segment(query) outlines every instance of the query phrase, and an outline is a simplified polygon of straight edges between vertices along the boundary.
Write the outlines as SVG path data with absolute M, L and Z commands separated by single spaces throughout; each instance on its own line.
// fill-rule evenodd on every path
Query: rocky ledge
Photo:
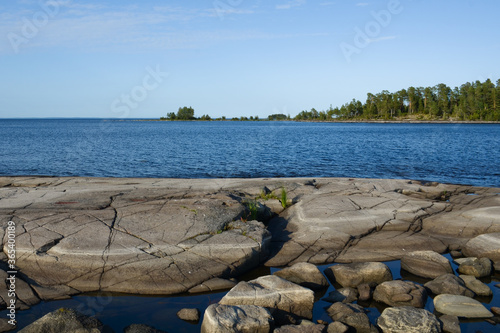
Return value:
M 317 264 L 380 261 L 400 259 L 415 251 L 451 252 L 478 258 L 487 257 L 500 270 L 500 189 L 452 185 L 404 180 L 341 179 L 331 178 L 309 179 L 142 179 L 1 177 L 0 185 L 0 240 L 3 240 L 2 269 L 7 270 L 7 228 L 9 221 L 15 222 L 18 275 L 18 308 L 26 308 L 42 300 L 55 299 L 82 292 L 101 291 L 162 295 L 228 289 L 236 284 L 233 278 L 259 265 L 284 266 L 307 262 Z M 7 298 L 2 291 L 0 295 L 0 308 L 4 308 Z M 406 259 L 415 267 L 419 264 L 419 256 Z M 480 270 L 481 263 L 477 261 L 468 263 Z

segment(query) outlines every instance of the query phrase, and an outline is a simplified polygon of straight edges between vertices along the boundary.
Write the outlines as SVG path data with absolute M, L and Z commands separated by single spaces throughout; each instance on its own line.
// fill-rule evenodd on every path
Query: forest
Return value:
M 485 82 L 476 81 L 472 83 L 466 83 L 453 89 L 442 83 L 432 87 L 411 87 L 395 92 L 384 90 L 376 94 L 368 93 L 365 103 L 355 99 L 339 107 L 329 109 L 325 111 L 318 111 L 314 108 L 309 111 L 302 111 L 293 119 L 298 120 L 321 120 L 325 121 L 346 120 L 443 120 L 470 121 L 500 121 L 500 78 L 495 84 L 488 78 Z

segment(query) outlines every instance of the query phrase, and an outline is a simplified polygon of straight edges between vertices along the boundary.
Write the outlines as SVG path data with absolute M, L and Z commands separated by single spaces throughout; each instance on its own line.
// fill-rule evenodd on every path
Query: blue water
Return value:
M 402 178 L 484 186 L 500 186 L 500 125 L 492 124 L 358 124 L 271 122 L 180 122 L 120 121 L 81 119 L 61 120 L 5 120 L 0 120 L 0 175 L 39 175 L 62 176 L 202 178 L 253 177 L 350 177 L 373 178 Z

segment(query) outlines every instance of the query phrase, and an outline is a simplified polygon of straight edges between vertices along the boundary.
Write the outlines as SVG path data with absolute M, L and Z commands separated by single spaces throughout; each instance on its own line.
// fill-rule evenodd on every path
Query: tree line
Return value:
M 329 109 L 325 111 L 318 111 L 314 108 L 309 111 L 302 111 L 294 119 L 299 120 L 374 120 L 408 119 L 427 120 L 500 121 L 500 78 L 495 84 L 488 78 L 485 82 L 478 81 L 466 83 L 453 89 L 442 83 L 432 87 L 411 87 L 392 93 L 386 90 L 376 94 L 368 93 L 365 103 L 355 99 L 339 107 Z
M 180 107 L 176 113 L 172 112 L 168 113 L 166 117 L 161 117 L 160 120 L 221 120 L 244 121 L 281 120 L 279 121 L 294 120 L 301 121 L 305 120 L 322 121 L 349 120 L 443 120 L 476 121 L 500 121 L 500 79 L 496 81 L 496 85 L 488 78 L 485 82 L 478 81 L 466 83 L 452 89 L 443 83 L 430 87 L 411 87 L 394 92 L 384 90 L 376 94 L 368 93 L 365 103 L 355 99 L 339 107 L 321 111 L 314 109 L 302 111 L 292 119 L 290 115 L 278 114 L 273 114 L 261 119 L 259 116 L 226 118 L 222 117 L 214 119 L 207 114 L 197 118 L 192 107 Z

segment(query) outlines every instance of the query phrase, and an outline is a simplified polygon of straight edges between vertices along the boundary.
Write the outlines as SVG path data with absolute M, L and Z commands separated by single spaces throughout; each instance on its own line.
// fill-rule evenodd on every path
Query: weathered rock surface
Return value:
M 233 222 L 245 214 L 246 209 L 239 198 L 226 191 L 219 192 L 206 188 L 207 183 L 194 181 L 189 184 L 183 184 L 178 180 L 152 180 L 81 178 L 42 178 L 38 179 L 12 179 L 18 183 L 2 188 L 0 206 L 0 223 L 5 223 L 9 220 L 16 222 L 17 263 L 21 271 L 41 286 L 48 287 L 64 285 L 80 292 L 96 290 L 148 294 L 168 294 L 184 292 L 213 278 L 235 275 L 257 266 L 267 257 L 271 236 L 261 222 Z
M 328 287 L 329 285 L 328 281 L 318 268 L 314 265 L 309 263 L 298 263 L 294 265 L 283 269 L 274 273 L 276 275 L 282 278 L 300 285 L 304 287 L 309 288 L 313 290 L 320 290 Z
M 308 325 L 286 325 L 281 327 L 274 330 L 274 333 L 323 333 L 327 331 L 327 329 L 325 325 L 315 324 L 312 323 Z
M 441 312 L 439 313 L 455 316 L 469 318 L 490 318 L 494 315 L 489 311 L 479 302 L 469 297 L 456 295 L 443 294 L 435 297 L 434 300 L 434 304 L 436 311 Z
M 349 327 L 346 325 L 338 321 L 335 322 L 331 323 L 330 323 L 327 328 L 327 333 L 346 333 L 349 331 Z
M 478 296 L 482 296 L 487 297 L 492 295 L 492 290 L 485 284 L 473 276 L 469 275 L 462 275 L 458 276 L 464 281 L 466 287 L 476 294 Z
M 351 303 L 357 300 L 358 300 L 358 290 L 350 287 L 346 287 L 348 288 L 343 288 L 330 292 L 327 297 L 323 298 L 323 300 L 332 303 L 340 302 L 345 303 Z
M 418 333 L 422 332 L 435 333 L 441 332 L 441 326 L 435 315 L 424 309 L 418 309 L 413 307 L 405 306 L 404 307 L 386 308 L 378 319 L 377 323 L 384 333 Z
M 5 252 L 6 223 L 12 219 L 16 224 L 17 263 L 39 298 L 46 300 L 86 291 L 104 291 L 153 294 L 208 291 L 220 283 L 215 278 L 227 279 L 259 265 L 265 259 L 268 266 L 284 266 L 299 262 L 318 264 L 394 260 L 412 251 L 431 250 L 442 254 L 451 245 L 480 257 L 487 257 L 500 263 L 494 232 L 500 233 L 499 209 L 500 203 L 499 189 L 429 183 L 415 181 L 332 178 L 310 179 L 147 179 L 16 177 L 0 177 L 0 242 Z M 272 214 L 280 214 L 269 222 L 268 231 L 258 222 L 241 222 L 250 216 L 248 202 L 257 198 L 257 217 L 266 223 Z M 285 187 L 291 206 L 284 210 L 277 199 L 259 199 L 262 193 L 278 193 Z M 469 239 L 486 233 L 491 245 L 489 250 Z M 5 260 L 5 253 L 1 253 L 0 260 Z
M 500 270 L 500 231 L 492 233 L 485 233 L 473 238 L 466 243 L 462 251 L 466 256 L 471 257 L 476 257 L 480 258 L 485 257 L 489 259 L 494 262 L 496 270 Z M 500 226 L 500 222 L 496 221 L 500 219 L 500 210 L 495 210 L 496 216 L 492 212 L 491 218 L 495 219 L 495 223 L 492 223 L 492 227 Z M 488 232 L 494 232 L 492 230 Z
M 6 332 L 13 331 L 18 326 L 14 325 L 13 325 L 8 322 L 10 320 L 7 318 L 0 318 L 0 332 Z
M 194 309 L 189 308 L 185 308 L 180 310 L 177 312 L 178 319 L 179 318 L 183 320 L 188 321 L 198 322 L 200 318 L 200 313 L 198 309 L 194 308 Z
M 314 292 L 307 288 L 303 287 L 274 275 L 269 276 L 264 276 L 248 282 L 243 281 L 239 283 L 233 288 L 218 302 L 223 305 L 255 305 L 282 311 L 306 318 L 312 319 L 312 313 L 314 302 Z
M 370 284 L 374 286 L 386 281 L 392 281 L 392 274 L 388 266 L 383 263 L 375 262 L 367 262 L 365 263 L 341 264 L 332 266 L 326 269 L 325 273 L 329 279 L 333 282 L 335 281 L 344 287 L 351 287 L 355 288 L 361 284 Z
M 224 279 L 218 278 L 215 278 L 208 280 L 199 285 L 192 288 L 187 292 L 192 293 L 211 292 L 215 291 L 231 289 L 233 287 L 237 284 L 235 281 Z
M 461 331 L 459 319 L 457 316 L 445 315 L 438 317 L 442 324 L 442 329 L 444 333 L 461 333 Z
M 459 277 L 452 274 L 444 274 L 433 280 L 426 283 L 424 286 L 429 289 L 432 293 L 436 295 L 445 294 L 460 295 L 469 297 L 473 297 L 475 296 L 474 292 L 467 288 L 464 281 Z
M 444 274 L 453 273 L 451 265 L 448 259 L 438 253 L 431 251 L 416 251 L 404 255 L 401 259 L 401 268 L 415 275 L 427 278 L 436 278 Z
M 355 332 L 366 333 L 374 333 L 378 332 L 377 328 L 370 323 L 369 319 L 364 310 L 360 305 L 354 304 L 335 303 L 327 309 L 327 313 L 334 321 L 338 321 L 348 326 L 354 328 Z
M 486 258 L 480 258 L 482 259 L 474 258 L 461 258 L 455 260 L 459 265 L 458 272 L 465 275 L 471 275 L 477 278 L 485 277 L 491 275 L 492 271 L 492 263 L 490 259 Z
M 236 332 L 247 333 L 265 333 L 272 332 L 274 325 L 274 320 L 271 314 L 266 308 L 253 305 L 245 305 L 233 306 L 217 304 L 212 304 L 206 309 L 201 328 L 201 333 L 232 333 Z
M 105 332 L 105 327 L 100 321 L 93 317 L 89 317 L 79 313 L 71 309 L 61 308 L 52 312 L 51 312 L 19 331 L 19 333 L 51 333 L 68 332 L 91 333 Z
M 376 301 L 384 303 L 391 306 L 410 306 L 420 308 L 424 308 L 427 300 L 427 293 L 424 287 L 418 284 L 408 281 L 395 280 L 384 282 L 376 287 L 372 298 Z

